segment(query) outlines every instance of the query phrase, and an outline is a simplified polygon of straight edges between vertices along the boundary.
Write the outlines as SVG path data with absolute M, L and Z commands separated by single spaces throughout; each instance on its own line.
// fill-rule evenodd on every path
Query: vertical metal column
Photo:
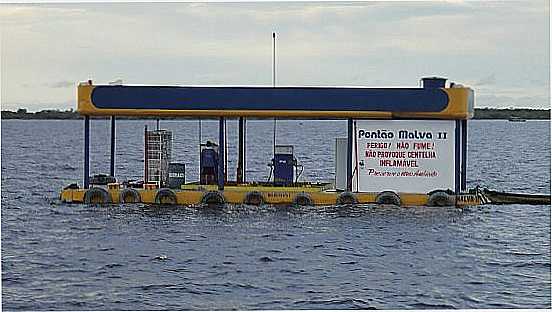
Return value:
M 202 160 L 201 153 L 202 135 L 202 121 L 200 116 L 198 124 L 198 154 L 197 154 L 199 157 L 199 169 L 198 173 L 199 175 L 199 179 L 197 180 L 201 181 L 201 176 Z
M 113 176 L 115 175 L 115 135 L 116 131 L 115 124 L 115 116 L 111 116 L 111 149 L 110 168 L 110 175 Z
M 224 130 L 225 126 L 224 117 L 220 117 L 219 122 L 219 157 L 218 180 L 218 189 L 222 191 L 223 189 L 224 191 L 225 165 L 225 161 L 224 163 L 225 155 L 224 151 L 225 149 L 225 141 Z
M 460 120 L 455 120 L 455 175 L 455 190 L 454 190 L 456 194 L 460 193 L 461 185 L 461 130 L 461 124 Z
M 149 183 L 149 179 L 148 174 L 149 170 L 148 165 L 148 152 L 149 154 L 148 147 L 148 134 L 147 125 L 145 125 L 144 132 L 144 183 L 143 181 L 144 184 Z
M 84 118 L 84 174 L 84 178 L 83 182 L 84 186 L 84 190 L 89 188 L 89 155 L 90 135 L 89 131 L 90 125 L 90 120 L 88 115 L 85 115 Z
M 461 190 L 463 191 L 467 190 L 467 134 L 467 125 L 468 121 L 466 120 L 462 120 L 461 123 L 462 127 L 461 136 L 462 156 L 461 154 L 462 162 L 461 169 L 462 173 L 461 182 Z
M 353 142 L 353 119 L 349 117 L 348 121 L 347 136 L 347 191 L 351 191 L 352 189 L 352 164 Z
M 236 180 L 237 178 L 237 183 L 243 183 L 243 142 L 244 144 L 243 135 L 243 125 L 244 127 L 243 117 L 239 117 L 238 128 L 238 158 L 237 171 Z
M 245 184 L 246 180 L 246 149 L 246 120 L 247 119 L 243 118 L 243 141 L 244 139 L 243 146 L 243 177 L 242 179 Z
M 228 181 L 228 155 L 227 136 L 227 123 L 225 119 L 224 122 L 224 154 L 223 152 L 224 158 L 224 180 L 225 182 Z

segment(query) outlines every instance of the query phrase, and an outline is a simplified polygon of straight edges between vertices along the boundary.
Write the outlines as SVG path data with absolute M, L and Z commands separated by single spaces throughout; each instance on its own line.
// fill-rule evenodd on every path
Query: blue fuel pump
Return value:
M 269 165 L 274 175 L 273 184 L 280 186 L 286 186 L 291 185 L 297 181 L 303 170 L 303 166 L 298 164 L 297 160 L 294 156 L 293 149 L 293 145 L 276 145 L 274 149 L 274 157 Z M 297 168 L 301 168 L 298 175 L 295 174 Z

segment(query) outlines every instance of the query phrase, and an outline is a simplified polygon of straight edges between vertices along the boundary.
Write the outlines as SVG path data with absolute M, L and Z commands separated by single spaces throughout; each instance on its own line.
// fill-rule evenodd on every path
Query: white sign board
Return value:
M 353 190 L 361 192 L 380 192 L 386 190 L 392 190 L 396 192 L 425 193 L 438 189 L 449 189 L 454 190 L 455 180 L 455 120 L 356 120 L 355 143 L 353 149 Z

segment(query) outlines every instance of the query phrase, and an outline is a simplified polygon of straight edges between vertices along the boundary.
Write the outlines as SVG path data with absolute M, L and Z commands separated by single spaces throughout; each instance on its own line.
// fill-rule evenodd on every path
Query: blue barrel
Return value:
M 436 77 L 425 77 L 421 79 L 422 81 L 422 87 L 425 88 L 431 89 L 434 88 L 445 88 L 446 78 Z
M 182 185 L 186 184 L 185 183 L 185 164 L 183 163 L 169 163 L 168 168 L 168 187 L 172 189 L 180 189 Z

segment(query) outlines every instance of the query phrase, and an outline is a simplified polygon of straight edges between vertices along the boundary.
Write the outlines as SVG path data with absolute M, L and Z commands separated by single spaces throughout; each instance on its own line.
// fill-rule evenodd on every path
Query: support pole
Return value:
M 246 120 L 244 117 L 243 122 L 243 181 L 244 183 L 247 181 L 246 178 L 246 149 Z
M 461 193 L 460 192 L 461 186 L 461 124 L 460 120 L 456 120 L 455 123 L 455 188 L 454 192 L 457 194 Z
M 201 179 L 202 161 L 201 153 L 202 135 L 202 121 L 200 116 L 198 123 L 198 154 L 197 154 L 199 158 L 199 170 L 198 175 L 199 173 L 199 180 L 201 184 Z
M 244 147 L 243 149 L 244 140 L 243 135 L 244 121 L 243 117 L 239 117 L 238 126 L 238 156 L 237 173 L 236 177 L 237 181 L 237 183 L 243 183 L 243 165 Z
M 462 192 L 467 190 L 467 134 L 467 120 L 463 120 L 461 121 L 462 127 L 461 137 L 462 155 L 461 154 L 462 162 L 462 169 L 461 188 Z
M 90 120 L 88 115 L 84 116 L 84 174 L 84 179 L 83 181 L 84 189 L 88 189 L 89 187 L 89 154 L 90 136 L 89 132 L 90 124 Z
M 275 157 L 276 138 L 276 131 L 277 129 L 276 124 L 277 126 L 276 122 L 276 118 L 274 118 L 273 129 L 273 157 Z
M 148 147 L 148 134 L 147 125 L 145 125 L 144 132 L 144 181 L 143 183 L 145 184 L 149 182 L 148 171 L 149 171 L 148 164 L 148 152 L 149 154 Z
M 228 180 L 228 155 L 227 136 L 227 123 L 225 119 L 224 122 L 224 165 L 224 178 L 225 184 Z
M 115 116 L 111 116 L 111 149 L 110 168 L 110 176 L 114 176 L 115 174 L 115 137 L 116 133 Z
M 348 121 L 347 136 L 347 191 L 352 191 L 352 164 L 353 142 L 353 119 L 349 117 Z
M 199 118 L 198 129 L 198 145 L 201 152 L 202 136 L 202 122 L 201 118 Z
M 225 166 L 225 161 L 224 163 L 225 157 L 225 140 L 224 131 L 225 121 L 224 117 L 220 117 L 219 122 L 219 157 L 218 180 L 218 188 L 220 191 L 224 190 Z

